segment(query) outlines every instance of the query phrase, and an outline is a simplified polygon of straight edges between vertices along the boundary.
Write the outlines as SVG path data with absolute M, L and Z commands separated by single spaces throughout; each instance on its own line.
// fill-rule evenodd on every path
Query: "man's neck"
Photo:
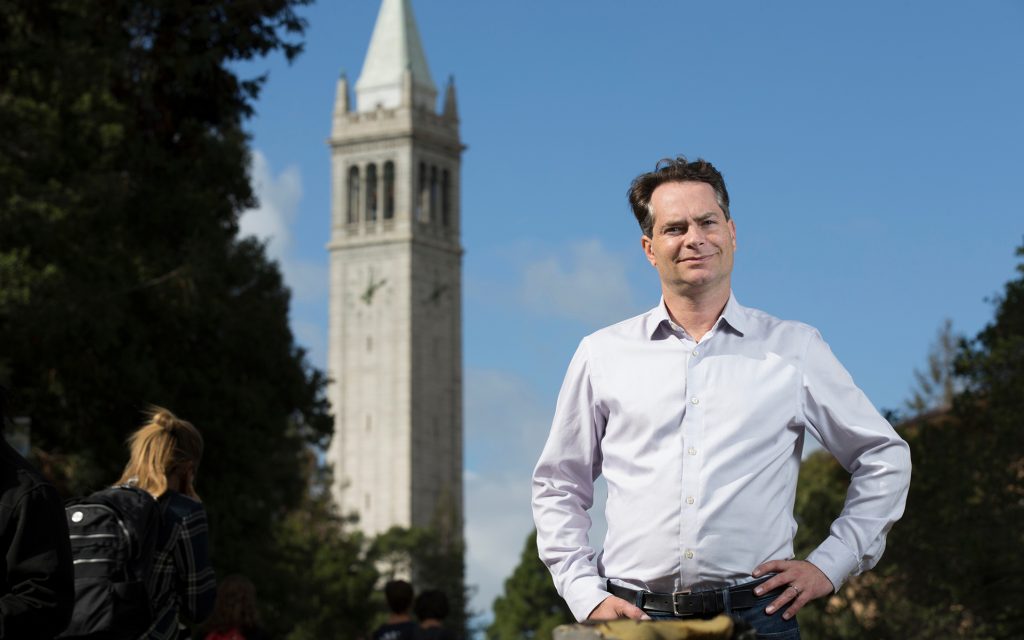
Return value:
M 682 294 L 663 288 L 663 295 L 668 313 L 674 322 L 682 327 L 695 341 L 699 342 L 705 334 L 709 332 L 721 315 L 730 297 L 731 289 L 728 285 L 723 288 L 713 291 Z
M 387 620 L 387 624 L 398 624 L 408 622 L 412 620 L 411 616 L 407 613 L 402 613 L 398 614 L 394 613 L 390 613 Z

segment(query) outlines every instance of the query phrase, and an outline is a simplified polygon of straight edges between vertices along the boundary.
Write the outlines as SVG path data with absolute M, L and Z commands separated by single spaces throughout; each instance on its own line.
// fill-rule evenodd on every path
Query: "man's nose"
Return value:
M 687 246 L 700 246 L 706 241 L 703 233 L 699 227 L 699 225 L 692 225 L 688 231 L 684 239 Z

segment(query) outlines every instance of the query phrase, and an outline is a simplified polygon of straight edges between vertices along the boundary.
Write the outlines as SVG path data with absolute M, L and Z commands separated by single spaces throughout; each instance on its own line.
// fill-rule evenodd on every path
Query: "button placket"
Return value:
M 685 403 L 682 428 L 684 455 L 681 460 L 682 472 L 680 495 L 681 525 L 680 529 L 681 573 L 680 578 L 686 583 L 697 582 L 700 574 L 696 556 L 699 545 L 698 533 L 701 526 L 697 501 L 699 495 L 702 460 L 696 453 L 699 449 L 703 431 L 704 412 L 702 403 L 703 381 L 701 374 L 704 348 L 690 341 L 686 354 L 686 383 L 683 398 Z

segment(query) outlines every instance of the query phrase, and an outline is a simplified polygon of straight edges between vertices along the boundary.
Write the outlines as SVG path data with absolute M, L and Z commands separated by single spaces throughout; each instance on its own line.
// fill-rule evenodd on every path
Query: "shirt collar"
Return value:
M 660 332 L 664 329 L 671 332 L 675 325 L 668 313 L 663 296 L 659 301 L 658 305 L 649 311 L 645 320 L 645 334 L 652 340 L 661 336 Z M 730 290 L 730 297 L 716 325 L 723 321 L 740 336 L 744 336 L 748 323 L 747 309 L 738 303 L 734 295 Z
M 749 319 L 747 309 L 738 303 L 734 294 L 730 291 L 730 297 L 724 310 L 721 317 L 729 326 L 741 336 L 744 335 L 749 325 Z

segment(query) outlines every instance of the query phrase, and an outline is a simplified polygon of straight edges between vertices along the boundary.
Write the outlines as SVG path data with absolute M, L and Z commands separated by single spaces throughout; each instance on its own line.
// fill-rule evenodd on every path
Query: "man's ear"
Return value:
M 652 266 L 657 266 L 655 257 L 652 250 L 652 239 L 646 235 L 641 236 L 641 244 L 645 256 Z

